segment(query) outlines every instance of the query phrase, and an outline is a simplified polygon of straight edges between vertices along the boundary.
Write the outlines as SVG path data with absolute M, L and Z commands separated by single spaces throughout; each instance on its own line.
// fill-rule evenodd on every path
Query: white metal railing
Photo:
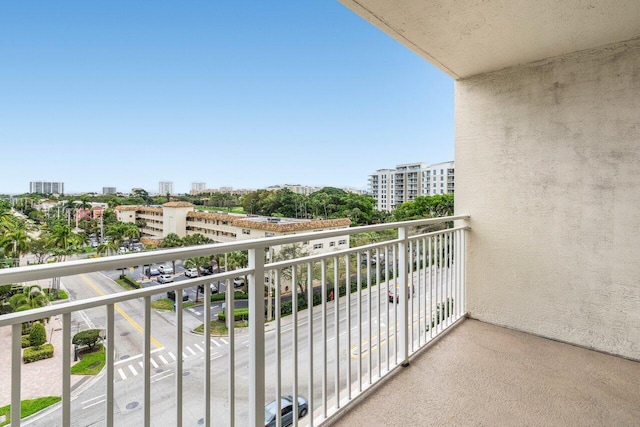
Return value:
M 72 393 L 70 380 L 72 315 L 96 308 L 104 309 L 106 367 L 100 385 L 105 396 L 102 423 L 108 425 L 150 424 L 158 406 L 174 408 L 172 424 L 180 426 L 197 412 L 203 425 L 264 425 L 264 403 L 280 396 L 306 394 L 307 408 L 299 407 L 297 399 L 293 399 L 293 425 L 315 425 L 331 418 L 372 385 L 399 366 L 407 364 L 410 356 L 464 315 L 465 299 L 464 270 L 466 215 L 452 217 L 359 227 L 126 255 L 0 270 L 0 284 L 16 283 L 117 269 L 124 267 L 238 251 L 249 251 L 249 264 L 247 268 L 167 284 L 64 303 L 33 310 L 0 316 L 0 327 L 11 326 L 11 426 L 20 426 L 21 374 L 21 323 L 53 316 L 62 316 L 62 352 L 60 420 L 62 425 L 72 425 Z M 231 279 L 248 275 L 249 334 L 245 346 L 237 340 L 242 333 L 229 321 L 225 366 L 212 363 L 210 322 L 204 322 L 204 357 L 201 364 L 187 358 L 184 329 L 182 290 L 204 284 L 204 319 L 209 319 L 212 307 L 208 282 L 224 280 L 232 290 Z M 140 382 L 142 397 L 142 420 L 125 417 L 114 404 L 121 392 L 116 385 L 116 311 L 124 316 L 117 304 L 140 302 L 142 319 L 142 376 L 132 379 Z M 175 290 L 176 311 L 172 315 L 175 365 L 171 367 L 175 380 L 172 390 L 159 394 L 152 393 L 152 369 L 157 363 L 152 357 L 152 333 L 156 314 L 151 308 L 152 296 Z M 383 230 L 398 230 L 396 239 L 290 260 L 265 263 L 265 248 L 315 239 L 350 235 Z M 196 387 L 192 380 L 185 385 L 184 371 L 188 367 L 202 373 L 202 398 L 195 408 L 193 399 L 184 399 L 189 387 Z M 420 228 L 445 222 L 458 221 L 461 226 L 432 232 L 419 232 Z M 270 278 L 267 286 L 274 292 L 273 304 L 265 305 L 263 278 Z M 272 307 L 274 319 L 265 331 L 265 309 Z M 233 292 L 226 292 L 226 307 L 235 307 Z M 290 302 L 281 290 L 290 286 Z M 298 312 L 298 304 L 306 304 L 308 308 Z M 285 308 L 291 305 L 291 315 L 285 316 Z M 275 424 L 282 425 L 279 415 Z

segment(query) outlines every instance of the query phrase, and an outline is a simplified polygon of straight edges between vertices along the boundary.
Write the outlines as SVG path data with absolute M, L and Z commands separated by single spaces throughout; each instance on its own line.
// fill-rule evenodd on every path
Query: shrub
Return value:
M 22 348 L 26 348 L 31 346 L 30 342 L 29 337 L 28 335 L 23 335 L 21 339 L 21 346 Z
M 46 342 L 46 332 L 44 327 L 41 323 L 37 322 L 32 325 L 31 330 L 29 334 L 29 340 L 32 347 L 38 347 L 42 345 Z
M 91 350 L 95 346 L 97 342 L 101 340 L 100 331 L 99 329 L 90 329 L 81 331 L 74 335 L 72 342 L 74 345 L 83 346 L 88 346 Z
M 240 308 L 234 310 L 234 319 L 235 321 L 244 320 L 248 320 L 249 314 L 249 309 L 247 308 Z M 226 314 L 225 312 L 221 312 L 219 313 L 218 314 L 218 320 L 221 321 L 226 321 Z
M 7 314 L 13 312 L 13 309 L 9 303 L 2 303 L 0 306 L 0 315 L 5 314 Z
M 54 353 L 54 348 L 52 344 L 45 344 L 37 348 L 31 347 L 25 348 L 23 352 L 23 359 L 24 363 L 29 363 L 44 359 L 53 357 Z
M 130 276 L 126 275 L 122 275 L 121 274 L 120 279 L 126 282 L 127 284 L 136 289 L 138 289 L 140 288 L 140 284 L 134 279 Z
M 222 301 L 226 300 L 226 294 L 224 293 L 220 293 L 216 294 L 212 294 L 211 297 L 211 302 Z M 244 299 L 248 299 L 248 295 L 246 293 L 239 291 L 234 291 L 234 298 L 235 300 Z

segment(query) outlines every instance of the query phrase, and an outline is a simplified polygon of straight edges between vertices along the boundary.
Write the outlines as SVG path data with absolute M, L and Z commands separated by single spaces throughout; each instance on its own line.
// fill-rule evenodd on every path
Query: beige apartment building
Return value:
M 170 233 L 176 233 L 180 238 L 188 235 L 201 234 L 219 243 L 233 241 L 277 236 L 281 235 L 348 228 L 352 222 L 347 218 L 328 220 L 316 220 L 283 218 L 216 212 L 196 212 L 193 204 L 186 202 L 168 202 L 160 207 L 138 206 L 119 206 L 115 208 L 116 215 L 119 221 L 133 223 L 139 220 L 144 220 L 147 224 L 142 229 L 142 237 L 152 240 L 159 241 Z M 313 239 L 303 242 L 303 250 L 313 254 L 326 252 L 338 249 L 344 249 L 349 247 L 349 239 L 346 234 L 338 237 Z

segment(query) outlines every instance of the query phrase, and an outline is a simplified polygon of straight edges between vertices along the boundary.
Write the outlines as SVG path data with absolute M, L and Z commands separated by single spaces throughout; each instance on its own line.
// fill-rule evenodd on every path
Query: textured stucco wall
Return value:
M 456 140 L 456 212 L 471 215 L 471 231 L 468 241 L 467 308 L 473 318 L 633 358 L 640 359 L 640 41 L 635 40 L 458 81 L 455 88 Z

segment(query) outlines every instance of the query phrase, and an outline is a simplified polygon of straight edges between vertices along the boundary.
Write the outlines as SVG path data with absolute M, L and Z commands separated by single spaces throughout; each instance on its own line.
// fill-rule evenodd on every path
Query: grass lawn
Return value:
M 174 301 L 168 298 L 165 298 L 157 300 L 151 302 L 151 306 L 152 308 L 160 310 L 173 311 Z M 192 301 L 184 301 L 183 304 L 183 308 L 187 308 L 196 304 Z
M 228 335 L 228 328 L 226 327 L 226 323 L 216 320 L 212 320 L 210 324 L 211 326 L 211 335 Z M 236 321 L 234 324 L 235 328 L 243 328 L 249 325 L 244 321 Z M 204 323 L 194 329 L 193 332 L 204 334 Z
M 44 397 L 33 399 L 25 400 L 21 401 L 21 418 L 27 417 L 39 411 L 60 401 L 62 397 L 54 396 L 50 396 L 48 397 Z M 10 424 L 10 405 L 5 405 L 7 406 L 0 407 L 0 415 L 5 415 L 6 419 L 4 423 L 0 423 L 0 426 L 4 426 Z
M 82 375 L 95 375 L 99 373 L 105 365 L 106 357 L 104 348 L 101 344 L 97 344 L 91 353 L 88 349 L 79 353 L 80 361 L 71 367 L 71 374 Z
M 132 290 L 136 289 L 136 288 L 130 285 L 126 280 L 122 279 L 115 279 L 115 282 L 119 284 L 120 286 L 126 290 Z

